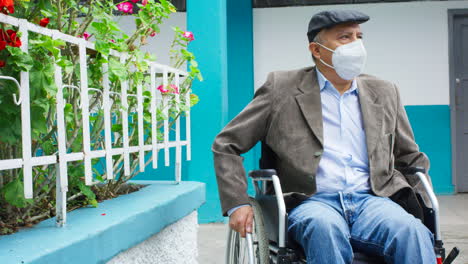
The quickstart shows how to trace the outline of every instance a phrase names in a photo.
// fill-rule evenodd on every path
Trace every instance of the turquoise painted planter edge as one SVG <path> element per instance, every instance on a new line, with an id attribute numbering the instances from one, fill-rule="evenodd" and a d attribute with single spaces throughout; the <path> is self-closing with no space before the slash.
<path id="1" fill-rule="evenodd" d="M 172 182 L 150 181 L 135 181 L 135 183 L 150 184 L 139 191 L 100 203 L 98 208 L 82 208 L 69 213 L 67 225 L 62 228 L 55 227 L 55 218 L 43 221 L 33 228 L 24 230 L 12 235 L 0 237 L 0 263 L 8 264 L 13 263 L 104 263 L 119 253 L 144 241 L 164 228 L 196 210 L 205 202 L 205 184 L 198 182 L 182 182 L 176 185 Z"/>

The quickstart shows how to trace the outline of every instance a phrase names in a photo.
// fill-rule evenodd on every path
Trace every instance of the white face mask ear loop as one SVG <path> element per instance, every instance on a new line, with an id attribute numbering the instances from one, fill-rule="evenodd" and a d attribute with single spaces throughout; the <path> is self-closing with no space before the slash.
<path id="1" fill-rule="evenodd" d="M 317 44 L 331 52 L 334 53 L 334 50 L 331 49 L 325 46 L 318 42 L 314 42 Z"/>
<path id="2" fill-rule="evenodd" d="M 325 46 L 317 42 L 314 42 L 317 44 L 325 49 L 326 49 L 331 52 L 334 53 L 334 50 L 332 50 Z M 325 62 L 320 58 L 319 61 L 325 65 L 333 69 L 334 69 L 334 67 L 330 65 Z"/>
<path id="3" fill-rule="evenodd" d="M 325 65 L 333 69 L 334 69 L 334 67 L 330 65 L 325 62 L 320 58 L 319 61 Z"/>

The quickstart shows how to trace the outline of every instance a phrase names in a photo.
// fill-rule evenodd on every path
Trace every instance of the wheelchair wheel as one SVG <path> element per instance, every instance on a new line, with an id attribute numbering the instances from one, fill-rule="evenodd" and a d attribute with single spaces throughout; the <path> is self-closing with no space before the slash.
<path id="1" fill-rule="evenodd" d="M 254 220 L 252 232 L 253 250 L 254 254 L 255 264 L 269 264 L 269 255 L 268 242 L 265 231 L 264 226 L 263 217 L 258 204 L 252 197 L 250 203 L 253 209 L 254 215 Z M 229 228 L 228 237 L 227 247 L 226 254 L 226 264 L 249 264 L 249 260 L 247 239 L 241 237 L 239 233 Z"/>

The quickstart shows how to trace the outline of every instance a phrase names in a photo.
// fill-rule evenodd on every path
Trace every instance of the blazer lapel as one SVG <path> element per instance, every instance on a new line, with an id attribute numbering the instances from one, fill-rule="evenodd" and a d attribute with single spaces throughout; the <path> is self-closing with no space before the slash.
<path id="1" fill-rule="evenodd" d="M 370 157 L 376 146 L 378 141 L 381 134 L 382 123 L 383 119 L 383 107 L 379 102 L 379 98 L 372 87 L 368 83 L 363 81 L 358 77 L 357 82 L 359 98 L 361 109 L 364 126 L 366 137 L 368 156 Z"/>
<path id="2" fill-rule="evenodd" d="M 323 127 L 322 108 L 321 103 L 320 90 L 317 79 L 315 67 L 309 68 L 304 71 L 301 80 L 299 81 L 298 88 L 302 93 L 296 96 L 296 100 L 308 125 L 311 129 L 313 133 L 316 137 L 323 147 Z"/>

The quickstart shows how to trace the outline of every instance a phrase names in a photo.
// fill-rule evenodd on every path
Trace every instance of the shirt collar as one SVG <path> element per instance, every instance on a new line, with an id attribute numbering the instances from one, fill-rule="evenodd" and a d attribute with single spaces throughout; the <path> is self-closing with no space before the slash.
<path id="1" fill-rule="evenodd" d="M 317 76 L 318 83 L 320 88 L 320 91 L 322 91 L 329 85 L 335 89 L 333 86 L 319 70 L 320 69 L 316 68 Z M 350 89 L 347 91 L 346 92 L 346 93 L 350 92 L 349 93 L 355 92 L 358 93 L 357 84 L 356 79 L 353 79 Z"/>

